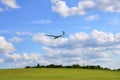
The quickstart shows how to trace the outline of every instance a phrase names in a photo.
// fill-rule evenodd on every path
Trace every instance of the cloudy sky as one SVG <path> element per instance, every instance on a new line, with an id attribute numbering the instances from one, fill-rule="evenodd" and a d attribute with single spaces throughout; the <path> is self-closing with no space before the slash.
<path id="1" fill-rule="evenodd" d="M 0 68 L 18 68 L 28 66 L 26 65 L 32 66 L 37 64 L 38 63 L 42 65 L 53 64 L 72 65 L 70 64 L 91 65 L 100 65 L 104 67 L 115 68 L 120 68 L 120 0 L 0 0 Z M 52 37 L 46 36 L 44 35 L 48 34 L 52 34 L 57 35 L 61 34 L 61 31 L 65 31 L 65 36 L 57 39 L 53 39 Z"/>

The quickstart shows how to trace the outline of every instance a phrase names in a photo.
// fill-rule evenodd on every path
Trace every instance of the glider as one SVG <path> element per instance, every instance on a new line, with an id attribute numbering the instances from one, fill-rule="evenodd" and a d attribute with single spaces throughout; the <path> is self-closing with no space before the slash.
<path id="1" fill-rule="evenodd" d="M 62 34 L 58 35 L 45 35 L 47 36 L 54 37 L 54 39 L 56 39 L 64 36 L 65 34 L 64 30 L 63 32 L 62 30 Z"/>

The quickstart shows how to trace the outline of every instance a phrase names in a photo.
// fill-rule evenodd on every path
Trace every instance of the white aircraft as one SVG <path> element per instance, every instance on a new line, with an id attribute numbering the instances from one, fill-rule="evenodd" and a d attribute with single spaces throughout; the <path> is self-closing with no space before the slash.
<path id="1" fill-rule="evenodd" d="M 45 35 L 47 36 L 54 37 L 54 39 L 56 39 L 64 36 L 65 34 L 64 30 L 63 32 L 62 30 L 62 34 L 58 35 Z"/>

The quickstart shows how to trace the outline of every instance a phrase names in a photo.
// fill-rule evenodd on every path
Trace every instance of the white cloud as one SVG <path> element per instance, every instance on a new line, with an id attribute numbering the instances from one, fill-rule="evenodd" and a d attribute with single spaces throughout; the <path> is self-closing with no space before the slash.
<path id="1" fill-rule="evenodd" d="M 3 10 L 3 8 L 0 8 L 0 12 L 4 11 Z"/>
<path id="2" fill-rule="evenodd" d="M 39 33 L 33 36 L 33 40 L 37 42 L 38 43 L 49 44 L 50 43 L 50 39 L 43 33 Z"/>
<path id="3" fill-rule="evenodd" d="M 21 7 L 16 4 L 16 0 L 1 0 L 2 3 L 7 6 L 11 8 L 19 8 Z"/>
<path id="4" fill-rule="evenodd" d="M 93 21 L 99 19 L 99 16 L 97 15 L 91 15 L 87 17 L 86 20 L 87 21 Z"/>
<path id="5" fill-rule="evenodd" d="M 65 1 L 61 0 L 51 0 L 51 1 L 53 5 L 52 6 L 52 10 L 59 13 L 61 16 L 65 17 L 75 15 L 85 15 L 86 14 L 86 10 L 93 8 L 95 5 L 95 3 L 94 2 L 89 0 L 85 1 L 83 1 L 79 2 L 77 7 L 69 7 L 67 6 Z"/>
<path id="6" fill-rule="evenodd" d="M 116 39 L 115 37 L 116 42 L 120 42 L 120 33 L 118 33 L 115 35 Z"/>
<path id="7" fill-rule="evenodd" d="M 7 30 L 0 30 L 0 33 L 7 33 L 11 34 L 11 32 Z"/>
<path id="8" fill-rule="evenodd" d="M 5 54 L 6 60 L 7 61 L 35 61 L 40 59 L 41 57 L 42 56 L 38 53 L 33 53 L 29 54 L 27 53 L 19 54 L 13 53 L 15 54 Z"/>
<path id="9" fill-rule="evenodd" d="M 0 0 L 0 3 L 4 6 L 0 7 L 0 12 L 2 12 L 8 10 L 9 8 L 16 9 L 21 8 L 19 7 L 21 6 L 17 5 L 16 0 Z"/>
<path id="10" fill-rule="evenodd" d="M 16 53 L 12 54 L 5 54 L 6 60 L 7 61 L 17 61 L 22 59 L 22 56 L 18 54 L 14 54 Z"/>
<path id="11" fill-rule="evenodd" d="M 41 57 L 42 56 L 38 53 L 31 54 L 23 53 L 23 55 L 22 55 L 24 60 L 31 60 L 31 61 L 35 60 L 39 60 Z"/>
<path id="12" fill-rule="evenodd" d="M 66 2 L 59 0 L 57 1 L 56 1 L 52 7 L 52 10 L 59 13 L 63 16 L 68 16 L 69 14 L 69 8 L 66 4 Z"/>
<path id="13" fill-rule="evenodd" d="M 35 34 L 33 37 L 33 40 L 38 43 L 40 43 L 51 46 L 55 46 L 54 47 L 59 45 L 60 47 L 60 45 L 65 43 L 65 42 L 68 40 L 64 38 L 53 40 L 55 39 L 52 39 L 47 36 L 45 35 L 47 34 L 41 33 L 37 33 L 39 34 Z M 61 42 L 61 43 L 60 44 L 60 42 Z"/>
<path id="14" fill-rule="evenodd" d="M 0 63 L 4 63 L 4 60 L 2 59 L 0 59 Z"/>
<path id="15" fill-rule="evenodd" d="M 111 43 L 115 41 L 114 35 L 111 33 L 102 32 L 101 30 L 101 32 L 96 30 L 95 29 L 92 33 L 92 36 L 94 39 L 95 40 L 99 43 Z"/>
<path id="16" fill-rule="evenodd" d="M 73 34 L 70 36 L 70 38 L 71 40 L 76 41 L 84 41 L 88 39 L 89 37 L 86 33 L 82 32 L 77 33 Z"/>
<path id="17" fill-rule="evenodd" d="M 95 3 L 97 3 L 97 6 L 100 10 L 108 12 L 120 12 L 120 3 L 119 5 L 120 1 L 120 0 L 97 0 L 99 1 Z"/>
<path id="18" fill-rule="evenodd" d="M 63 55 L 69 54 L 73 55 L 72 54 L 74 55 L 75 54 L 81 55 L 81 51 L 82 53 L 81 49 L 71 49 L 73 50 L 65 49 L 61 50 L 58 48 L 59 49 L 54 49 L 46 47 L 44 47 L 43 50 L 47 51 L 47 53 L 51 56 L 64 54 Z M 59 57 L 61 56 L 57 56 Z M 78 54 L 78 53 L 79 53 L 80 54 Z"/>
<path id="19" fill-rule="evenodd" d="M 5 58 L 4 62 L 9 63 L 9 62 L 12 64 L 9 64 L 10 68 L 13 67 L 11 68 L 15 67 L 19 67 L 17 68 L 28 66 L 29 65 L 30 66 L 34 66 L 38 63 L 42 65 L 46 65 L 51 63 L 50 62 L 46 60 L 46 59 L 43 55 L 42 57 L 40 53 L 24 53 L 20 54 L 14 53 L 12 54 L 5 54 Z M 1 61 L 2 63 L 2 60 Z"/>
<path id="20" fill-rule="evenodd" d="M 109 46 L 107 45 L 112 46 L 114 43 L 116 46 L 116 43 L 120 42 L 120 38 L 119 33 L 115 35 L 111 33 L 107 32 L 109 33 L 105 32 L 96 30 L 94 30 L 90 33 L 92 34 L 83 33 L 85 32 L 80 32 L 70 35 L 69 37 L 63 38 L 54 39 L 47 36 L 43 33 L 39 33 L 34 35 L 33 38 L 34 41 L 41 44 L 48 46 L 55 47 L 73 47 L 71 46 L 75 47 L 79 47 L 82 46 L 86 47 L 84 46 L 89 47 L 94 47 Z"/>
<path id="21" fill-rule="evenodd" d="M 120 19 L 115 18 L 111 20 L 110 23 L 113 25 L 120 25 Z"/>
<path id="22" fill-rule="evenodd" d="M 20 36 L 24 36 L 27 35 L 32 36 L 34 34 L 30 32 L 16 32 L 16 35 Z"/>
<path id="23" fill-rule="evenodd" d="M 24 40 L 19 37 L 13 37 L 9 40 L 12 42 L 19 43 L 23 41 Z"/>
<path id="24" fill-rule="evenodd" d="M 48 24 L 52 23 L 52 20 L 34 20 L 36 21 L 32 21 L 31 24 Z"/>
<path id="25" fill-rule="evenodd" d="M 10 53 L 14 51 L 15 51 L 15 49 L 12 43 L 6 41 L 4 37 L 2 36 L 0 36 L 0 53 Z"/>
<path id="26" fill-rule="evenodd" d="M 52 4 L 52 10 L 55 12 L 59 13 L 61 16 L 65 17 L 75 15 L 85 15 L 89 10 L 94 9 L 106 12 L 120 12 L 120 4 L 119 6 L 120 0 L 114 0 L 116 1 L 112 0 L 114 1 L 110 0 L 83 0 L 78 2 L 78 6 L 69 7 L 64 0 L 51 0 Z"/>
<path id="27" fill-rule="evenodd" d="M 90 51 L 89 48 L 84 48 L 84 50 L 81 46 L 81 48 L 71 49 L 65 49 L 61 48 L 63 49 L 57 48 L 58 49 L 54 48 L 46 48 L 48 47 L 44 48 L 44 49 L 46 52 L 46 56 L 45 56 L 47 60 L 48 60 L 52 63 L 55 63 L 56 65 L 57 62 L 64 65 L 78 64 L 82 65 L 85 64 L 90 64 L 98 61 L 98 64 L 100 60 L 101 61 L 106 62 L 109 58 L 108 57 L 109 55 L 108 54 L 103 52 L 95 51 L 93 47 Z"/>

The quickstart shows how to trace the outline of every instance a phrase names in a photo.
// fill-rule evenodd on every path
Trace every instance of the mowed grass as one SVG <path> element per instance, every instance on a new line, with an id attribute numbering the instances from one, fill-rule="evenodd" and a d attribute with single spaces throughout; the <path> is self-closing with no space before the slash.
<path id="1" fill-rule="evenodd" d="M 51 68 L 34 68 L 32 69 L 6 69 L 0 70 L 0 80 L 120 80 L 120 72 L 118 71 L 113 71 L 101 70 L 97 70 L 81 69 L 59 69 L 59 68 L 57 69 L 53 68 L 55 69 Z"/>

